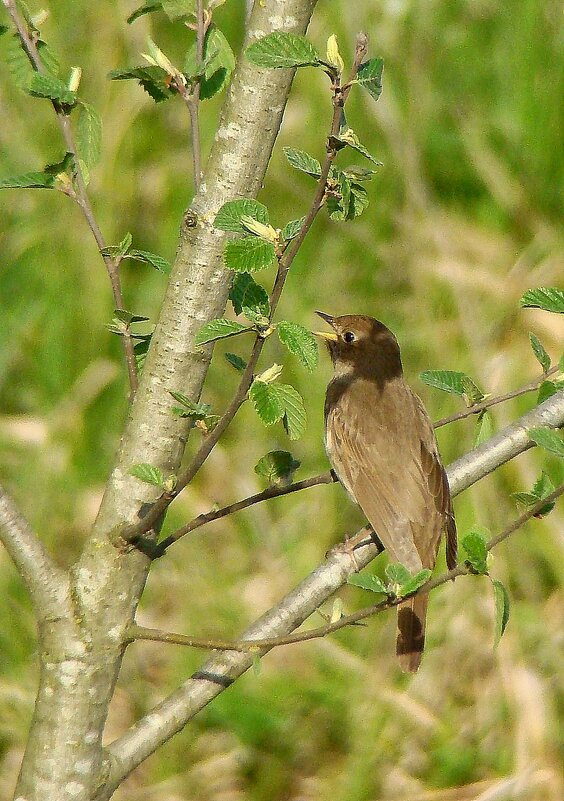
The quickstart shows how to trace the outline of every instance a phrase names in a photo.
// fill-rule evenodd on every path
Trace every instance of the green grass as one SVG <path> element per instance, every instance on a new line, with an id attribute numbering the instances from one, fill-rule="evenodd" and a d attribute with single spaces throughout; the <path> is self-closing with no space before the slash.
<path id="1" fill-rule="evenodd" d="M 371 204 L 362 219 L 345 227 L 321 215 L 293 267 L 279 318 L 316 326 L 313 310 L 371 313 L 391 325 L 402 345 L 406 373 L 436 419 L 459 408 L 457 400 L 418 383 L 417 373 L 430 368 L 464 369 L 490 394 L 515 388 L 540 372 L 527 342 L 532 329 L 556 361 L 561 353 L 557 320 L 544 312 L 518 310 L 518 299 L 527 288 L 561 282 L 562 88 L 561 39 L 550 0 L 528 0 L 508 6 L 487 2 L 380 3 L 336 1 L 320 4 L 309 33 L 320 49 L 333 31 L 349 57 L 357 30 L 368 30 L 374 52 L 385 57 L 384 94 L 377 105 L 360 92 L 352 97 L 349 121 L 363 142 L 385 164 L 369 187 Z M 498 798 L 558 801 L 563 797 L 556 744 L 563 724 L 560 640 L 562 593 L 558 510 L 544 522 L 532 522 L 497 550 L 492 572 L 509 586 L 513 601 L 511 622 L 499 648 L 493 652 L 493 606 L 489 581 L 472 577 L 440 589 L 431 600 L 428 654 L 415 680 L 399 676 L 393 655 L 393 614 L 325 641 L 283 649 L 266 657 L 260 675 L 248 674 L 136 772 L 116 795 L 116 799 L 327 799 L 334 801 L 458 801 L 519 776 Z M 119 342 L 103 328 L 113 314 L 108 282 L 89 232 L 69 200 L 50 191 L 1 192 L 0 476 L 62 565 L 72 562 L 95 514 L 124 420 L 126 387 Z M 190 35 L 162 20 L 143 18 L 129 28 L 108 0 L 92 6 L 59 0 L 43 30 L 65 67 L 82 64 L 84 97 L 102 112 L 104 123 L 104 161 L 92 174 L 90 189 L 101 227 L 112 244 L 131 231 L 136 246 L 174 258 L 180 218 L 192 194 L 188 120 L 180 102 L 157 106 L 134 84 L 105 81 L 108 70 L 139 61 L 148 31 L 169 54 L 181 56 Z M 263 505 L 200 530 L 153 568 L 141 606 L 140 623 L 184 632 L 235 636 L 317 564 L 329 546 L 363 521 L 339 487 L 319 487 Z M 0 653 L 0 794 L 11 792 L 33 705 L 35 632 L 28 601 L 4 552 L 0 556 Z M 308 70 L 298 74 L 261 198 L 278 226 L 305 213 L 313 182 L 286 166 L 281 145 L 300 147 L 321 158 L 331 109 L 324 79 Z M 267 450 L 289 447 L 281 426 L 265 430 L 246 407 L 171 515 L 166 530 L 200 512 L 254 492 L 262 486 L 252 467 Z M 12 85 L 4 63 L 7 35 L 0 38 L 0 176 L 38 169 L 64 153 L 47 101 L 28 99 Z M 108 727 L 108 737 L 119 733 L 200 665 L 201 654 L 141 642 L 128 650 Z M 559 465 L 529 452 L 467 492 L 455 503 L 461 532 L 476 521 L 496 532 L 517 513 L 509 493 L 530 488 L 542 465 L 562 481 Z M 284 378 L 304 394 L 310 424 L 305 437 L 293 446 L 303 477 L 328 467 L 322 444 L 322 395 L 331 370 L 325 357 L 313 378 L 274 345 L 262 362 L 285 360 Z M 165 286 L 165 278 L 144 265 L 128 263 L 123 274 L 127 308 L 155 319 Z M 244 353 L 244 344 L 218 345 L 202 399 L 222 410 L 237 381 L 221 356 L 226 349 Z M 474 420 L 440 430 L 440 446 L 447 463 L 472 446 Z M 243 3 L 229 0 L 216 17 L 235 48 L 241 45 Z M 494 410 L 497 428 L 531 407 L 533 395 Z M 203 107 L 203 143 L 207 153 L 213 137 L 221 100 Z M 360 589 L 341 592 L 348 610 L 366 602 Z"/>

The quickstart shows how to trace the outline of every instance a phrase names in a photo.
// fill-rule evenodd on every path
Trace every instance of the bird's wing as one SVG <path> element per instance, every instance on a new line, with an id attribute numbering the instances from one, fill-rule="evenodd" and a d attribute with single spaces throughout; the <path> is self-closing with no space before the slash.
<path id="1" fill-rule="evenodd" d="M 396 386 L 388 404 L 382 394 L 376 397 L 368 415 L 360 416 L 353 411 L 359 404 L 338 402 L 329 410 L 327 420 L 327 449 L 336 472 L 343 484 L 362 509 L 379 538 L 393 560 L 400 562 L 413 572 L 434 566 L 441 533 L 445 525 L 445 510 L 449 501 L 448 487 L 436 448 L 432 425 L 420 402 L 403 381 Z M 366 385 L 362 391 L 366 399 Z"/>

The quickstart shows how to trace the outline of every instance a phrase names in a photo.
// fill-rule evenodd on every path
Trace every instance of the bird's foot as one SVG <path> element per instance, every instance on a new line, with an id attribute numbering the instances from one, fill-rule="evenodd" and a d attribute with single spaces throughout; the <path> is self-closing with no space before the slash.
<path id="1" fill-rule="evenodd" d="M 353 564 L 355 572 L 359 572 L 362 568 L 358 563 L 355 552 L 356 549 L 373 541 L 372 533 L 372 529 L 366 527 L 357 534 L 352 536 L 347 536 L 345 540 L 332 547 L 326 555 L 330 556 L 334 554 L 345 554 L 349 556 Z"/>

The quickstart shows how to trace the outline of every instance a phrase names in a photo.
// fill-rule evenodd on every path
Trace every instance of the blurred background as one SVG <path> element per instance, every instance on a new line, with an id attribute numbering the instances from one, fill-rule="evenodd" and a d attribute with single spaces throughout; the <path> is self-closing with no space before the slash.
<path id="1" fill-rule="evenodd" d="M 359 221 L 332 224 L 322 212 L 293 266 L 278 316 L 315 327 L 314 311 L 371 313 L 390 325 L 401 342 L 407 375 L 435 419 L 460 409 L 459 399 L 427 388 L 417 378 L 422 369 L 464 369 L 490 394 L 509 391 L 540 375 L 527 338 L 533 330 L 556 362 L 561 354 L 563 333 L 556 315 L 517 307 L 527 288 L 563 284 L 561 212 L 564 63 L 560 4 L 550 0 L 354 0 L 320 0 L 308 34 L 322 52 L 334 32 L 349 63 L 358 30 L 369 32 L 371 53 L 385 58 L 384 93 L 377 104 L 363 91 L 353 92 L 347 117 L 362 141 L 384 164 L 368 187 L 371 205 Z M 195 721 L 137 770 L 114 797 L 120 801 L 310 801 L 464 801 L 562 801 L 563 688 L 562 514 L 557 510 L 545 520 L 531 522 L 496 550 L 491 573 L 505 583 L 513 600 L 510 624 L 497 651 L 493 649 L 494 614 L 490 582 L 472 576 L 440 589 L 431 598 L 426 658 L 414 679 L 400 675 L 394 656 L 395 615 L 387 614 L 326 640 L 279 649 L 199 715 Z M 0 477 L 61 565 L 72 564 L 97 510 L 126 414 L 126 384 L 119 341 L 103 327 L 112 319 L 112 296 L 100 256 L 77 208 L 60 193 L 11 189 L 0 194 Z M 91 175 L 90 194 L 107 242 L 116 243 L 130 230 L 136 247 L 174 258 L 180 221 L 192 193 L 189 119 L 178 98 L 157 107 L 135 82 L 108 82 L 107 71 L 140 62 L 149 32 L 168 56 L 180 62 L 193 34 L 159 14 L 124 23 L 137 3 L 102 0 L 95 4 L 56 0 L 41 31 L 65 67 L 83 67 L 82 94 L 103 116 L 103 160 Z M 364 522 L 339 486 L 322 486 L 265 504 L 201 529 L 153 566 L 139 614 L 141 624 L 194 634 L 235 636 L 319 563 L 330 546 Z M 7 555 L 0 553 L 0 797 L 12 792 L 33 707 L 36 676 L 34 623 L 27 598 Z M 321 159 L 331 110 L 326 78 L 311 69 L 298 72 L 261 197 L 277 226 L 306 212 L 314 182 L 286 166 L 282 145 L 302 148 Z M 253 466 L 269 450 L 291 446 L 280 425 L 264 430 L 251 409 L 245 408 L 169 517 L 166 528 L 263 488 Z M 0 176 L 27 172 L 59 160 L 65 152 L 48 102 L 27 98 L 13 86 L 6 68 L 6 35 L 0 39 Z M 174 646 L 139 643 L 128 649 L 108 724 L 108 740 L 119 734 L 198 667 L 204 655 Z M 529 451 L 465 493 L 454 503 L 461 534 L 476 522 L 497 533 L 518 513 L 510 493 L 528 490 L 544 468 L 555 483 L 562 480 L 562 467 L 545 454 Z M 272 343 L 262 363 L 284 360 L 285 376 L 305 397 L 309 423 L 305 437 L 291 447 L 303 478 L 328 468 L 322 444 L 322 404 L 330 367 L 324 354 L 314 378 Z M 155 320 L 167 279 L 146 265 L 125 261 L 123 277 L 127 308 Z M 203 398 L 221 412 L 238 380 L 221 356 L 225 349 L 245 353 L 244 342 L 217 346 Z M 473 446 L 476 422 L 469 419 L 439 430 L 440 447 L 447 464 Z M 242 47 L 244 0 L 227 0 L 214 17 L 236 52 Z M 535 405 L 534 393 L 493 409 L 497 429 Z M 204 152 L 210 150 L 223 95 L 202 106 Z M 348 612 L 372 600 L 352 586 L 339 593 Z M 372 569 L 382 572 L 385 556 Z"/>

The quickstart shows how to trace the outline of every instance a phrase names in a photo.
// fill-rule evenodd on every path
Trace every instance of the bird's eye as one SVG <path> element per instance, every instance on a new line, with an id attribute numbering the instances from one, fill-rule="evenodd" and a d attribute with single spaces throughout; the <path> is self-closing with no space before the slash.
<path id="1" fill-rule="evenodd" d="M 355 334 L 351 331 L 346 331 L 343 336 L 345 342 L 347 343 L 351 343 L 356 339 Z"/>

